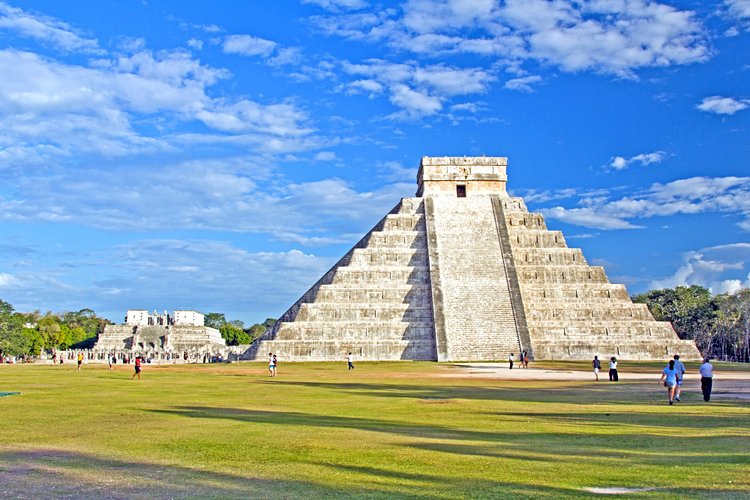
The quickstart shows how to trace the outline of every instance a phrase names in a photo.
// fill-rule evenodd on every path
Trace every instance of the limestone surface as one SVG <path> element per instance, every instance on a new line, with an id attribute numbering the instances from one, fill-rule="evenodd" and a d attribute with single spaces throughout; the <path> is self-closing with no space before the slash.
<path id="1" fill-rule="evenodd" d="M 506 157 L 424 157 L 419 167 L 417 197 L 405 198 L 294 304 L 271 329 L 246 350 L 243 359 L 264 359 L 270 351 L 285 360 L 344 360 L 349 352 L 363 360 L 396 360 L 483 361 L 507 359 L 509 354 L 525 351 L 535 359 L 589 359 L 597 354 L 603 361 L 613 356 L 623 359 L 663 359 L 677 353 L 687 360 L 701 357 L 693 341 L 680 341 L 669 323 L 655 321 L 645 305 L 632 303 L 624 286 L 610 283 L 602 267 L 588 265 L 580 249 L 568 248 L 561 232 L 547 230 L 543 215 L 529 212 L 521 198 L 510 197 L 506 191 Z"/>

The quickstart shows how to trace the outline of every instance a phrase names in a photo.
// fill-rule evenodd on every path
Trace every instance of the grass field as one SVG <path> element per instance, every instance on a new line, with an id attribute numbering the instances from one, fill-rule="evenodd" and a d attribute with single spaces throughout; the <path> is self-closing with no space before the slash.
<path id="1" fill-rule="evenodd" d="M 664 389 L 657 382 L 660 364 L 621 365 L 621 370 L 654 374 L 652 378 L 611 383 L 576 380 L 504 380 L 494 376 L 475 376 L 460 366 L 431 363 L 358 363 L 355 370 L 347 372 L 345 363 L 281 364 L 278 378 L 269 378 L 263 363 L 144 367 L 143 380 L 130 380 L 131 367 L 86 365 L 80 373 L 72 366 L 0 366 L 0 392 L 21 392 L 0 398 L 0 497 L 151 498 L 212 497 L 293 498 L 307 497 L 520 498 L 596 497 L 590 488 L 649 488 L 629 495 L 643 497 L 750 497 L 750 400 L 721 395 L 722 378 L 717 379 L 715 401 L 705 404 L 696 388 L 696 368 L 688 364 L 693 378 L 681 404 L 668 406 Z M 588 363 L 541 364 L 556 370 L 588 370 Z M 742 368 L 718 365 L 717 374 L 743 373 Z"/>

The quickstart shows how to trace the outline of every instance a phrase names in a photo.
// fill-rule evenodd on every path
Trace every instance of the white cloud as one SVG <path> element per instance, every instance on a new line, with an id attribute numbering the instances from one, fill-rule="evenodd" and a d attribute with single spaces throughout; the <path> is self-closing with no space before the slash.
<path id="1" fill-rule="evenodd" d="M 0 1 L 0 29 L 10 30 L 22 36 L 32 38 L 49 44 L 57 48 L 67 52 L 101 53 L 96 40 L 91 38 L 86 38 L 77 33 L 75 29 L 68 24 L 53 18 L 46 16 L 32 14 L 19 8 L 12 7 Z"/>
<path id="2" fill-rule="evenodd" d="M 0 195 L 0 220 L 11 221 L 73 223 L 83 226 L 124 231 L 185 230 L 224 231 L 243 233 L 262 233 L 281 240 L 312 244 L 335 241 L 355 241 L 402 198 L 413 194 L 414 184 L 386 184 L 376 190 L 360 191 L 345 181 L 334 178 L 292 184 L 279 176 L 273 162 L 265 157 L 250 158 L 243 156 L 157 165 L 138 162 L 126 163 L 116 168 L 67 170 L 50 167 L 43 173 L 29 173 L 17 181 L 15 191 Z"/>
<path id="3" fill-rule="evenodd" d="M 202 50 L 204 44 L 202 40 L 194 38 L 191 38 L 187 43 L 188 46 L 196 50 Z"/>
<path id="4" fill-rule="evenodd" d="M 650 164 L 662 162 L 667 156 L 667 153 L 663 151 L 656 151 L 651 153 L 644 153 L 636 155 L 627 159 L 621 156 L 616 156 L 611 159 L 608 167 L 615 170 L 622 170 L 634 163 L 639 163 L 645 166 Z"/>
<path id="5" fill-rule="evenodd" d="M 508 0 L 502 3 L 491 0 L 409 0 L 403 6 L 403 13 L 395 10 L 382 11 L 377 14 L 354 14 L 315 18 L 314 23 L 326 33 L 352 39 L 380 42 L 384 40 L 395 48 L 433 56 L 461 53 L 498 57 L 500 63 L 512 69 L 527 61 L 541 61 L 569 72 L 590 71 L 632 78 L 639 68 L 679 65 L 705 61 L 711 56 L 706 30 L 692 12 L 649 0 L 602 0 L 579 2 L 568 0 Z"/>
<path id="6" fill-rule="evenodd" d="M 655 280 L 650 283 L 650 288 L 671 288 L 678 286 L 700 285 L 708 288 L 714 293 L 734 293 L 744 287 L 750 287 L 750 275 L 747 270 L 750 266 L 750 243 L 736 243 L 704 248 L 696 251 L 687 252 L 683 256 L 683 263 L 672 275 L 661 279 Z"/>
<path id="7" fill-rule="evenodd" d="M 359 94 L 363 93 L 367 94 L 372 98 L 384 91 L 384 85 L 372 79 L 360 79 L 346 84 L 347 92 L 349 94 Z"/>
<path id="8" fill-rule="evenodd" d="M 542 81 L 541 77 L 537 75 L 532 75 L 508 80 L 504 86 L 506 89 L 523 91 L 524 92 L 533 92 L 532 84 Z"/>
<path id="9" fill-rule="evenodd" d="M 345 73 L 357 77 L 364 76 L 368 78 L 355 80 L 343 86 L 348 93 L 367 93 L 372 97 L 383 92 L 388 92 L 391 103 L 400 108 L 402 112 L 391 115 L 392 117 L 413 119 L 433 115 L 443 109 L 443 102 L 455 96 L 482 93 L 486 92 L 491 82 L 495 80 L 495 76 L 486 70 L 479 68 L 458 68 L 441 65 L 420 66 L 413 62 L 393 63 L 378 59 L 372 59 L 356 64 L 345 62 L 341 66 Z"/>
<path id="10" fill-rule="evenodd" d="M 744 20 L 750 18 L 750 0 L 724 0 L 724 5 L 727 7 L 729 15 L 739 20 Z"/>
<path id="11" fill-rule="evenodd" d="M 728 97 L 713 96 L 702 99 L 704 100 L 695 107 L 703 112 L 725 115 L 732 115 L 747 108 L 750 104 L 750 100 L 744 99 L 738 100 Z"/>
<path id="12" fill-rule="evenodd" d="M 580 208 L 566 209 L 562 207 L 554 207 L 547 209 L 542 209 L 540 212 L 546 217 L 564 222 L 569 224 L 582 226 L 595 229 L 609 230 L 620 229 L 636 229 L 644 227 L 635 225 L 616 215 L 612 215 L 601 213 L 597 210 L 592 208 Z"/>
<path id="13" fill-rule="evenodd" d="M 144 124 L 152 121 L 175 132 L 183 124 L 198 120 L 221 133 L 244 137 L 236 143 L 261 149 L 283 146 L 291 139 L 298 149 L 310 147 L 314 140 L 304 141 L 313 131 L 307 124 L 309 118 L 305 112 L 288 103 L 262 104 L 247 99 L 234 101 L 210 97 L 207 90 L 217 82 L 230 76 L 227 71 L 205 66 L 184 51 L 152 52 L 142 51 L 109 59 L 96 59 L 91 67 L 62 63 L 27 52 L 0 49 L 0 74 L 13 74 L 14 78 L 0 79 L 0 160 L 14 160 L 20 164 L 38 163 L 54 155 L 71 158 L 75 155 L 96 154 L 108 157 L 172 150 L 181 139 L 180 134 L 146 135 L 140 133 L 134 123 Z M 195 145 L 213 141 L 209 133 L 204 135 Z"/>
<path id="14" fill-rule="evenodd" d="M 302 0 L 302 4 L 313 4 L 332 12 L 337 12 L 349 10 L 357 10 L 366 7 L 369 3 L 365 0 Z"/>
<path id="15" fill-rule="evenodd" d="M 574 208 L 557 207 L 540 210 L 545 216 L 572 224 L 598 229 L 631 229 L 643 227 L 630 222 L 630 220 L 669 216 L 677 214 L 720 213 L 734 214 L 745 219 L 737 224 L 741 227 L 748 227 L 750 216 L 750 177 L 728 177 L 718 178 L 694 177 L 663 184 L 657 183 L 639 192 L 617 199 L 612 199 L 610 195 L 582 196 L 579 201 L 579 206 Z"/>
<path id="16" fill-rule="evenodd" d="M 332 161 L 336 159 L 336 155 L 335 152 L 329 151 L 323 151 L 318 153 L 317 153 L 314 158 L 318 161 Z"/>
<path id="17" fill-rule="evenodd" d="M 433 115 L 442 109 L 442 105 L 441 100 L 437 97 L 428 95 L 427 93 L 414 90 L 403 84 L 399 84 L 391 87 L 391 102 L 398 107 L 402 108 L 408 117 L 416 117 Z"/>
<path id="18" fill-rule="evenodd" d="M 8 288 L 13 287 L 20 284 L 20 280 L 16 276 L 6 273 L 0 273 L 0 288 Z"/>
<path id="19" fill-rule="evenodd" d="M 223 44 L 223 52 L 229 54 L 237 54 L 245 56 L 252 56 L 269 57 L 273 52 L 277 45 L 275 42 L 250 35 L 245 34 L 241 35 L 231 35 L 226 37 Z"/>

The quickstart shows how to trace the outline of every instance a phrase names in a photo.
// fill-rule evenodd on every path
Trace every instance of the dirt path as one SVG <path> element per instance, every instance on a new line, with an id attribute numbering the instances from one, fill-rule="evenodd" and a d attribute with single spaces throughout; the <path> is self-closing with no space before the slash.
<path id="1" fill-rule="evenodd" d="M 594 382 L 594 375 L 592 371 L 562 369 L 557 370 L 531 367 L 526 369 L 515 368 L 511 371 L 505 364 L 491 363 L 462 363 L 451 365 L 439 376 L 449 378 L 462 378 L 469 377 L 488 378 L 502 380 L 545 380 Z M 736 371 L 728 371 L 724 372 L 716 371 L 714 378 L 712 399 L 737 399 L 750 400 L 750 372 Z M 655 372 L 630 372 L 620 370 L 618 374 L 621 382 L 646 381 L 658 381 L 661 373 Z M 700 376 L 696 373 L 688 373 L 685 379 L 684 390 L 700 391 Z M 603 369 L 599 376 L 599 383 L 609 383 L 607 370 Z"/>

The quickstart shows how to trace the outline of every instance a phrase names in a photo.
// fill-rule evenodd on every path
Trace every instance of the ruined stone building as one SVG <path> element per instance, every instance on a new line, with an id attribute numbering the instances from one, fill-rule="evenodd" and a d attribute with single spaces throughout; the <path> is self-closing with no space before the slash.
<path id="1" fill-rule="evenodd" d="M 679 352 L 686 360 L 700 357 L 694 342 L 679 340 L 669 323 L 655 321 L 645 305 L 632 303 L 624 286 L 610 283 L 602 266 L 589 266 L 580 249 L 568 247 L 561 232 L 547 229 L 542 214 L 528 212 L 522 198 L 507 195 L 506 157 L 423 157 L 418 173 L 416 197 L 403 199 L 330 270 L 301 297 L 244 355 L 245 360 L 263 358 L 270 351 L 287 360 L 342 360 L 349 351 L 366 360 L 500 360 L 525 349 L 535 359 L 588 359 L 593 358 L 662 359 Z"/>
<path id="2" fill-rule="evenodd" d="M 155 311 L 151 313 L 145 310 L 127 310 L 126 323 L 122 325 L 107 325 L 100 335 L 94 348 L 94 352 L 131 352 L 155 355 L 173 353 L 182 356 L 186 353 L 190 355 L 222 353 L 226 349 L 226 344 L 219 331 L 204 325 L 204 315 L 196 311 L 177 310 L 170 316 L 166 311 L 162 314 Z"/>

